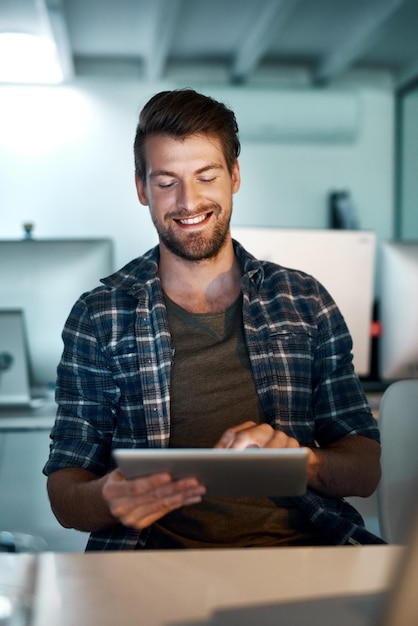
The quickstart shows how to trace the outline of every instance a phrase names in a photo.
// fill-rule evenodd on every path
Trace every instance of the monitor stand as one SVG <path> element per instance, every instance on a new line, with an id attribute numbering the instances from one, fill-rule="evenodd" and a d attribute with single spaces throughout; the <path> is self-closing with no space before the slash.
<path id="1" fill-rule="evenodd" d="M 32 400 L 31 395 L 29 381 L 27 352 L 24 331 L 23 311 L 18 309 L 16 310 L 6 310 L 0 310 L 0 406 L 30 406 Z"/>
<path id="2" fill-rule="evenodd" d="M 52 403 L 54 398 L 53 389 L 49 387 L 31 388 L 30 384 L 27 345 L 25 339 L 23 310 L 18 309 L 14 310 L 0 309 L 0 409 L 4 408 L 8 409 L 19 408 L 36 409 L 46 404 Z"/>

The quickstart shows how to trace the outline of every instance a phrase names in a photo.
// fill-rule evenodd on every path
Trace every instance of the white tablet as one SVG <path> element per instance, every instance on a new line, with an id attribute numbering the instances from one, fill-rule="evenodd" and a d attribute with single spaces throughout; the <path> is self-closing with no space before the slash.
<path id="1" fill-rule="evenodd" d="M 114 449 L 114 456 L 120 469 L 126 478 L 135 478 L 161 472 L 169 472 L 175 480 L 184 477 L 195 476 L 207 487 L 207 496 L 234 497 L 259 496 L 275 496 L 280 497 L 301 495 L 306 491 L 307 479 L 307 462 L 308 452 L 307 448 L 271 449 L 249 448 L 244 450 L 228 449 L 154 449 Z"/>

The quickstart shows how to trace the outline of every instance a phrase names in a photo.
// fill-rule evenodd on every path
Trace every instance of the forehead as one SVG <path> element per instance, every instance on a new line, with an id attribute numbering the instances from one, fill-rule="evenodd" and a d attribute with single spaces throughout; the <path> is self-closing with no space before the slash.
<path id="1" fill-rule="evenodd" d="M 181 166 L 187 164 L 191 166 L 203 167 L 210 163 L 227 168 L 224 155 L 222 143 L 217 135 L 195 134 L 179 138 L 164 134 L 158 134 L 147 137 L 145 144 L 145 154 L 147 165 L 147 171 L 164 168 L 170 164 L 171 168 L 176 165 Z"/>

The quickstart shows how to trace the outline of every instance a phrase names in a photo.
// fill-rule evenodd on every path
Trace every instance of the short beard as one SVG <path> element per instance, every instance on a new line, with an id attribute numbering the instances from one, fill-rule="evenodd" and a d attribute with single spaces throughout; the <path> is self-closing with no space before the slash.
<path id="1" fill-rule="evenodd" d="M 190 234 L 185 242 L 181 241 L 174 237 L 171 230 L 164 231 L 159 233 L 161 241 L 171 252 L 180 258 L 189 261 L 200 261 L 212 258 L 216 256 L 222 248 L 227 238 L 229 230 L 229 220 L 225 223 L 219 223 L 216 227 L 212 238 L 208 241 L 200 234 Z"/>
<path id="2" fill-rule="evenodd" d="M 199 233 L 185 233 L 184 240 L 175 236 L 171 228 L 159 228 L 159 226 L 154 219 L 154 224 L 156 228 L 161 242 L 169 250 L 179 258 L 189 261 L 200 261 L 216 257 L 224 245 L 229 232 L 232 207 L 231 207 L 228 219 L 217 222 L 211 240 Z M 214 205 L 211 207 L 205 207 L 207 211 L 212 211 L 219 216 L 221 207 Z"/>

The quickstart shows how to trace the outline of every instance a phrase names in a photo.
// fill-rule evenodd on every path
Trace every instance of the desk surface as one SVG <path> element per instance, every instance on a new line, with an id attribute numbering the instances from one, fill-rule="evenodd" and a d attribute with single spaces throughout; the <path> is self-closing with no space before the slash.
<path id="1" fill-rule="evenodd" d="M 48 398 L 47 400 L 32 408 L 26 407 L 0 407 L 0 431 L 39 430 L 46 430 L 50 431 L 54 422 L 57 408 L 53 398 Z"/>
<path id="2" fill-rule="evenodd" d="M 210 626 L 212 611 L 226 607 L 240 607 L 263 603 L 333 596 L 343 593 L 355 594 L 381 592 L 389 587 L 392 571 L 403 551 L 400 546 L 367 546 L 363 547 L 289 548 L 233 550 L 117 552 L 77 554 L 43 553 L 39 557 L 34 626 L 181 626 Z M 0 555 L 0 571 L 2 566 L 4 555 Z M 15 555 L 16 560 L 26 555 Z"/>

